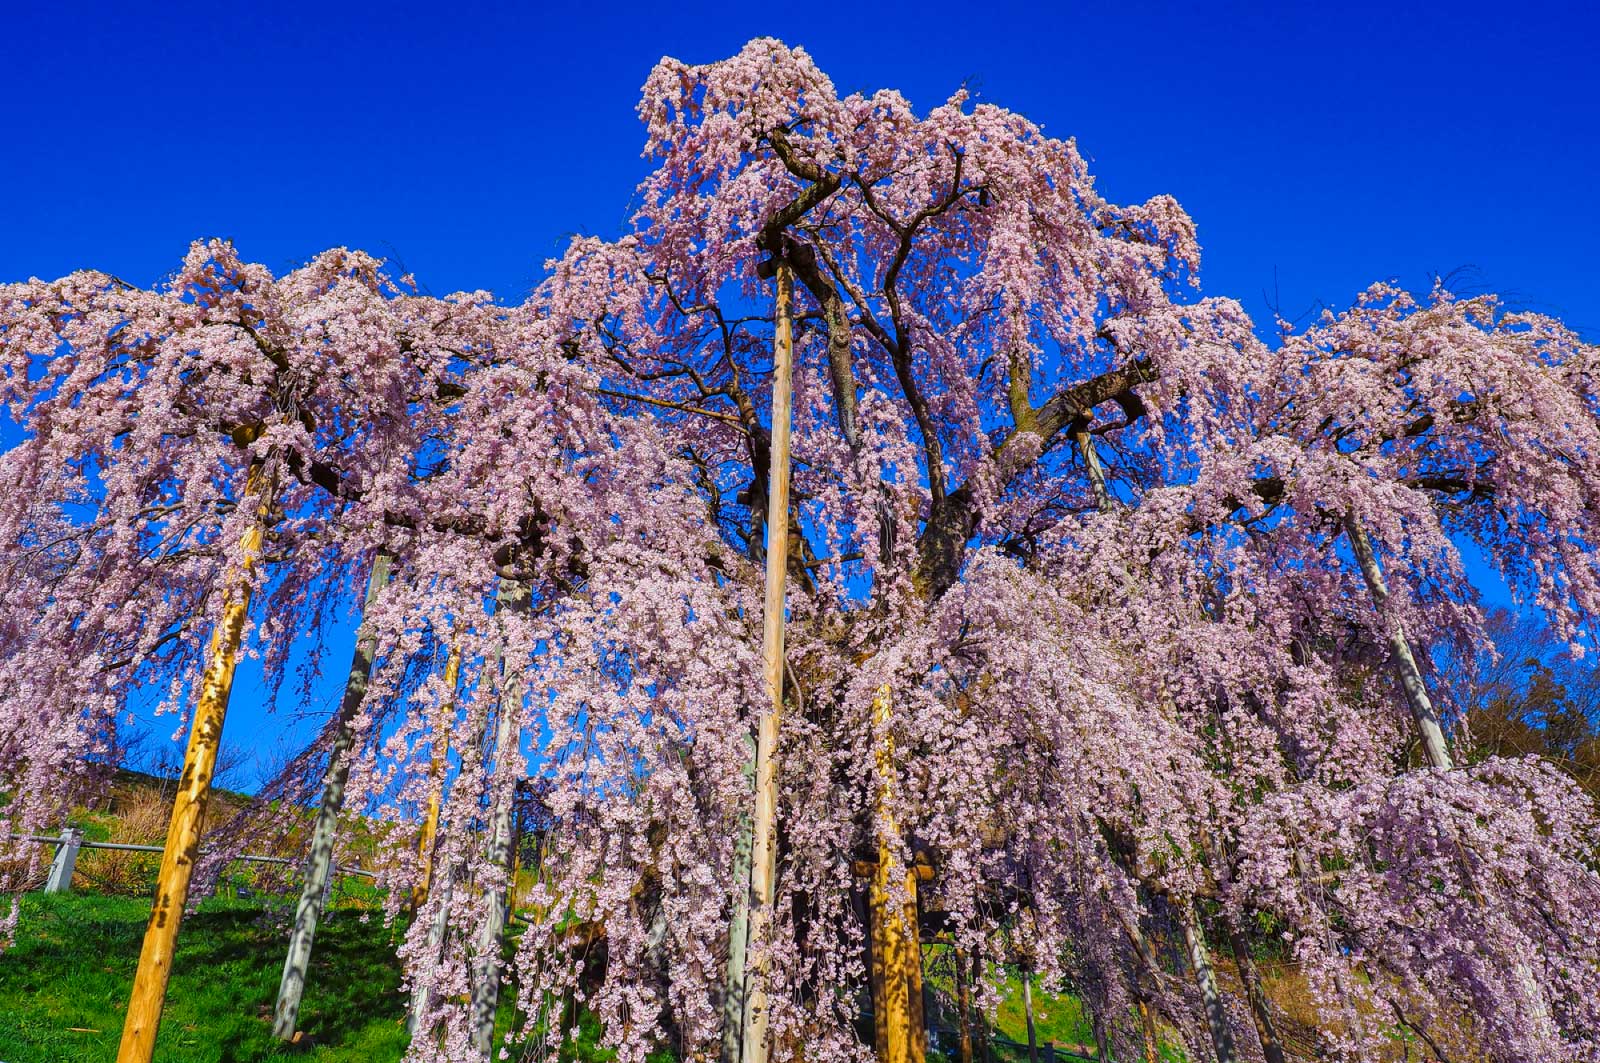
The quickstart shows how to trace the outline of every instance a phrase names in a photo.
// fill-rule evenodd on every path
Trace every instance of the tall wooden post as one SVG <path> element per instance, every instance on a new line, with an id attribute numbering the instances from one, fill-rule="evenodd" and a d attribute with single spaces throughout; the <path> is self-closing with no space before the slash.
<path id="1" fill-rule="evenodd" d="M 1434 768 L 1451 769 L 1452 762 L 1437 713 L 1431 701 L 1405 629 L 1400 622 L 1386 617 L 1385 624 L 1393 659 L 1408 705 L 1412 712 L 1427 761 Z M 1351 513 L 1345 522 L 1348 537 L 1375 607 L 1380 614 L 1384 613 L 1389 594 L 1370 539 L 1356 517 Z"/>
<path id="2" fill-rule="evenodd" d="M 1271 1014 L 1268 998 L 1258 969 L 1250 952 L 1248 941 L 1237 926 L 1229 926 L 1230 943 L 1251 1010 L 1265 1063 L 1286 1063 L 1285 1051 Z"/>
<path id="3" fill-rule="evenodd" d="M 1190 902 L 1179 914 L 1189 961 L 1201 993 L 1203 1007 L 1211 1035 L 1217 1063 L 1236 1063 L 1238 1057 L 1222 994 L 1217 983 L 1208 947 L 1197 908 Z"/>
<path id="4" fill-rule="evenodd" d="M 737 828 L 732 865 L 732 881 L 737 885 L 731 906 L 728 937 L 728 964 L 724 998 L 722 1002 L 723 1026 L 718 1063 L 740 1063 L 746 981 L 746 961 L 749 925 L 752 830 L 751 818 L 748 813 L 742 816 Z M 745 741 L 748 757 L 746 764 L 746 776 L 753 786 L 755 745 L 753 736 L 746 734 Z"/>
<path id="5" fill-rule="evenodd" d="M 420 875 L 411 897 L 411 911 L 413 916 L 422 909 L 433 886 L 436 842 L 451 729 L 454 720 L 455 694 L 459 678 L 460 658 L 459 647 L 452 645 L 447 656 L 444 679 L 446 694 L 436 726 L 430 769 L 430 792 L 419 839 Z M 438 957 L 447 928 L 451 883 L 448 877 L 443 885 L 444 895 L 429 925 L 425 956 L 431 958 Z M 407 1007 L 407 1031 L 410 1038 L 415 1040 L 429 1002 L 427 993 L 414 988 Z"/>
<path id="6" fill-rule="evenodd" d="M 372 563 L 363 606 L 363 623 L 357 640 L 337 721 L 310 847 L 304 882 L 297 907 L 275 1007 L 273 1034 L 282 1041 L 294 1038 L 315 932 L 332 883 L 334 844 L 349 772 L 348 754 L 355 741 L 354 721 L 366 693 L 377 648 L 377 636 L 368 618 L 390 577 L 394 555 L 379 550 Z"/>
<path id="7" fill-rule="evenodd" d="M 926 1054 L 925 1030 L 922 1023 L 921 960 L 916 911 L 916 871 L 907 869 L 898 852 L 898 831 L 890 806 L 895 769 L 893 740 L 886 733 L 875 749 L 876 797 L 880 826 L 876 864 L 872 868 L 868 899 L 872 951 L 871 982 L 873 994 L 875 1047 L 880 1063 L 921 1063 Z M 892 700 L 891 689 L 886 684 L 878 690 L 873 703 L 874 726 L 884 728 L 889 723 Z M 909 898 L 902 908 L 890 904 L 892 884 L 898 880 L 905 882 Z"/>
<path id="8" fill-rule="evenodd" d="M 1023 997 L 1026 1031 L 1030 1063 L 1038 1063 L 1039 1057 L 1031 988 L 1032 974 L 1031 964 L 1024 964 L 1021 969 L 1022 993 Z"/>
<path id="9" fill-rule="evenodd" d="M 418 847 L 421 869 L 417 885 L 413 891 L 411 905 L 413 913 L 424 904 L 431 886 L 435 843 L 441 804 L 445 767 L 447 762 L 450 718 L 454 711 L 454 695 L 459 678 L 460 652 L 452 645 L 447 657 L 444 680 L 448 695 L 436 732 L 430 767 L 431 787 L 420 835 Z"/>
<path id="10" fill-rule="evenodd" d="M 473 1027 L 472 1044 L 482 1060 L 491 1056 L 495 1017 L 499 999 L 502 938 L 509 915 L 510 880 L 490 891 L 473 958 L 471 1002 Z M 518 757 L 525 688 L 522 661 L 507 667 L 504 641 L 499 652 L 499 697 L 494 755 L 495 771 L 508 773 Z M 508 877 L 511 869 L 516 785 L 514 781 L 497 793 L 492 811 L 487 855 L 489 866 Z M 529 609 L 531 591 L 529 583 L 501 578 L 496 607 L 512 613 L 525 613 Z"/>
<path id="11" fill-rule="evenodd" d="M 923 865 L 909 870 L 906 875 L 907 898 L 903 917 L 904 937 L 903 969 L 906 991 L 909 1029 L 908 1058 L 912 1063 L 922 1063 L 926 1060 L 928 1045 L 927 1016 L 925 1010 L 918 888 L 919 875 L 922 870 L 931 873 L 931 867 Z"/>
<path id="12" fill-rule="evenodd" d="M 440 956 L 448 931 L 449 913 L 457 869 L 453 862 L 445 867 L 442 884 L 438 885 L 439 899 L 428 927 L 425 956 L 427 962 L 436 961 Z M 431 1005 L 431 995 L 421 988 L 414 986 L 408 1003 L 407 1028 L 409 1036 L 414 1042 L 422 1031 L 423 1017 Z"/>
<path id="13" fill-rule="evenodd" d="M 254 519 L 241 537 L 240 552 L 245 571 L 229 574 L 221 616 L 212 634 L 159 872 L 155 897 L 134 980 L 117 1059 L 119 1063 L 151 1063 L 181 920 L 198 851 L 204 816 L 251 595 L 249 580 L 261 550 L 265 527 L 275 491 L 275 469 L 255 461 L 247 474 L 244 501 L 255 508 Z"/>
<path id="14" fill-rule="evenodd" d="M 1144 1063 L 1159 1063 L 1159 1051 L 1156 1025 L 1154 1015 L 1146 1002 L 1142 999 L 1137 1002 L 1137 1009 L 1140 1019 L 1143 1043 Z"/>
<path id="15" fill-rule="evenodd" d="M 969 986 L 967 957 L 959 947 L 953 949 L 957 1003 L 958 1042 L 957 1051 L 957 1063 L 974 1063 L 973 1031 L 971 990 Z"/>
<path id="16" fill-rule="evenodd" d="M 776 864 L 775 823 L 777 797 L 776 753 L 783 694 L 785 577 L 788 553 L 792 350 L 792 269 L 781 257 L 777 260 L 772 415 L 766 532 L 766 572 L 763 640 L 765 677 L 769 703 L 758 719 L 755 768 L 755 795 L 751 845 L 749 940 L 756 948 L 753 964 L 747 962 L 741 1055 L 743 1063 L 767 1063 L 769 1054 L 768 941 L 774 905 Z"/>
<path id="17" fill-rule="evenodd" d="M 49 871 L 45 889 L 45 893 L 71 892 L 76 860 L 83 840 L 83 832 L 79 829 L 67 827 L 63 831 Z"/>

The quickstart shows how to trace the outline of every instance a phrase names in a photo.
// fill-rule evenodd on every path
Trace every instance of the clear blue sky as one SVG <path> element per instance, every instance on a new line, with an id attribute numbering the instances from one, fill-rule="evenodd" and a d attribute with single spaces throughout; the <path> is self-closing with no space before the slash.
<path id="1" fill-rule="evenodd" d="M 446 5 L 15 5 L 0 36 L 8 140 L 0 176 L 0 282 L 94 267 L 149 285 L 174 268 L 191 238 L 231 236 L 245 255 L 281 269 L 340 243 L 392 257 L 434 293 L 481 288 L 518 301 L 571 233 L 616 234 L 644 169 L 636 90 L 661 54 L 702 62 L 724 57 L 758 34 L 804 45 L 842 91 L 895 87 L 926 109 L 964 81 L 984 99 L 1024 112 L 1056 136 L 1076 136 L 1108 197 L 1126 202 L 1170 192 L 1198 221 L 1206 292 L 1236 296 L 1262 318 L 1272 291 L 1290 317 L 1321 303 L 1344 305 L 1371 280 L 1388 277 L 1422 287 L 1430 274 L 1473 265 L 1475 286 L 1507 292 L 1600 338 L 1600 62 L 1600 17 L 1585 4 L 1132 4 L 921 4 L 576 4 L 562 7 Z M 265 747 L 280 728 L 242 688 L 228 727 L 232 741 Z"/>

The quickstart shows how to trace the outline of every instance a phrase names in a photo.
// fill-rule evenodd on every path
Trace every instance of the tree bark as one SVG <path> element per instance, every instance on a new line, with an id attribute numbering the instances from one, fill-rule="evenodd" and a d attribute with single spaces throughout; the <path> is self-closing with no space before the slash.
<path id="1" fill-rule="evenodd" d="M 376 651 L 376 634 L 366 620 L 391 576 L 393 555 L 380 550 L 372 561 L 363 607 L 364 624 L 358 635 L 336 724 L 301 892 L 297 906 L 275 1007 L 273 1033 L 279 1040 L 291 1040 L 295 1032 L 315 933 L 332 878 L 334 842 L 339 818 L 342 812 L 349 769 L 348 754 L 354 743 L 353 722 L 366 693 Z"/>
<path id="2" fill-rule="evenodd" d="M 777 798 L 776 751 L 783 696 L 785 581 L 788 557 L 790 458 L 790 410 L 792 395 L 792 271 L 782 258 L 777 261 L 772 422 L 767 520 L 766 575 L 763 636 L 764 673 L 769 701 L 758 720 L 749 909 L 749 940 L 757 949 L 754 964 L 747 963 L 741 1056 L 743 1063 L 767 1063 L 769 1011 L 767 986 L 769 938 L 775 894 L 776 859 L 775 824 Z"/>
<path id="3" fill-rule="evenodd" d="M 118 1063 L 151 1063 L 178 933 L 195 864 L 239 650 L 251 598 L 249 578 L 259 557 L 276 487 L 275 456 L 249 466 L 244 494 L 246 503 L 255 505 L 255 518 L 240 538 L 243 573 L 229 573 L 221 617 L 212 633 L 191 730 L 158 875 L 156 893 L 133 984 L 118 1054 Z"/>
<path id="4" fill-rule="evenodd" d="M 1104 469 L 1087 426 L 1087 422 L 1082 422 L 1073 435 L 1084 460 L 1097 510 L 1101 512 L 1109 511 L 1113 505 L 1107 484 Z"/>
<path id="5" fill-rule="evenodd" d="M 509 914 L 510 881 L 489 890 L 486 912 L 477 943 L 473 966 L 472 995 L 473 1048 L 486 1060 L 492 1051 L 495 1016 L 499 999 L 501 955 L 501 941 Z M 520 662 L 507 669 L 504 645 L 500 652 L 500 693 L 494 755 L 496 773 L 509 771 L 518 757 L 524 687 Z M 498 788 L 493 810 L 487 859 L 493 876 L 506 876 L 510 874 L 516 782 Z M 527 583 L 502 579 L 497 597 L 498 608 L 514 613 L 526 612 L 530 604 L 530 589 Z"/>

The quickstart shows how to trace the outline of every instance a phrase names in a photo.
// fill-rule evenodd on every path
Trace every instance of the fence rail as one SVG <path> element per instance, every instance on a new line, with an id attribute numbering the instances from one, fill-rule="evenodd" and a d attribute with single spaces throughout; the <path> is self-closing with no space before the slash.
<path id="1" fill-rule="evenodd" d="M 45 887 L 47 893 L 70 892 L 79 851 L 84 848 L 153 853 L 163 853 L 164 846 L 114 842 L 85 841 L 80 830 L 69 828 L 59 836 L 20 835 L 21 840 L 57 846 Z M 291 865 L 299 862 L 288 858 L 251 854 L 236 854 L 229 861 Z M 376 878 L 375 872 L 357 868 L 334 866 L 333 873 Z"/>

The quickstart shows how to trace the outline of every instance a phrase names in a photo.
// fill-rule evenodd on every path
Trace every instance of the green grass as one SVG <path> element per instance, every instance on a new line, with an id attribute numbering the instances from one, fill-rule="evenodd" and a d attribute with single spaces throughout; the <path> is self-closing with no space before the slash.
<path id="1" fill-rule="evenodd" d="M 1071 995 L 1056 995 L 1042 991 L 1036 978 L 1032 993 L 1037 1043 L 1055 1042 L 1063 1046 L 1094 1044 L 1092 1023 L 1079 1000 Z M 1020 977 L 1016 970 L 1007 968 L 1005 980 L 999 987 L 1002 997 L 994 1023 L 995 1029 L 1010 1040 L 1023 1043 L 1027 1040 L 1026 1022 Z"/>
<path id="2" fill-rule="evenodd" d="M 310 1049 L 289 1049 L 271 1037 L 270 1020 L 288 933 L 281 918 L 273 918 L 259 900 L 218 896 L 204 902 L 183 924 L 156 1051 L 160 1063 L 386 1063 L 402 1057 L 407 1041 L 394 945 L 401 928 L 386 928 L 376 913 L 364 924 L 357 908 L 339 907 L 319 927 L 299 1025 L 313 1040 Z M 115 1058 L 124 1011 L 149 910 L 148 899 L 75 893 L 24 895 L 17 943 L 0 956 L 0 1063 L 108 1063 Z M 1035 985 L 1034 1000 L 1038 1042 L 1092 1044 L 1092 1029 L 1080 1003 L 1073 996 L 1048 994 Z M 993 1029 L 1014 1041 L 1026 1042 L 1020 983 L 1016 971 L 1007 968 Z M 576 1063 L 605 1063 L 613 1054 L 595 1047 L 600 1030 L 592 1015 L 583 1013 L 580 1044 L 563 1046 L 562 1058 Z M 937 963 L 928 972 L 933 988 L 950 993 Z M 498 1026 L 505 1030 L 514 1016 L 506 993 Z"/>
<path id="3" fill-rule="evenodd" d="M 267 919 L 259 903 L 218 897 L 204 903 L 183 924 L 155 1055 L 165 1063 L 250 1063 L 284 1060 L 347 1063 L 398 1059 L 405 1048 L 404 1009 L 390 931 L 376 916 L 363 925 L 356 910 L 336 910 L 319 928 L 300 1024 L 315 1042 L 310 1051 L 288 1050 L 271 1037 L 269 1021 L 288 935 L 276 920 Z M 149 910 L 149 900 L 81 894 L 55 895 L 25 895 L 16 945 L 0 956 L 0 1061 L 7 1063 L 96 1063 L 115 1059 L 124 1012 Z"/>

